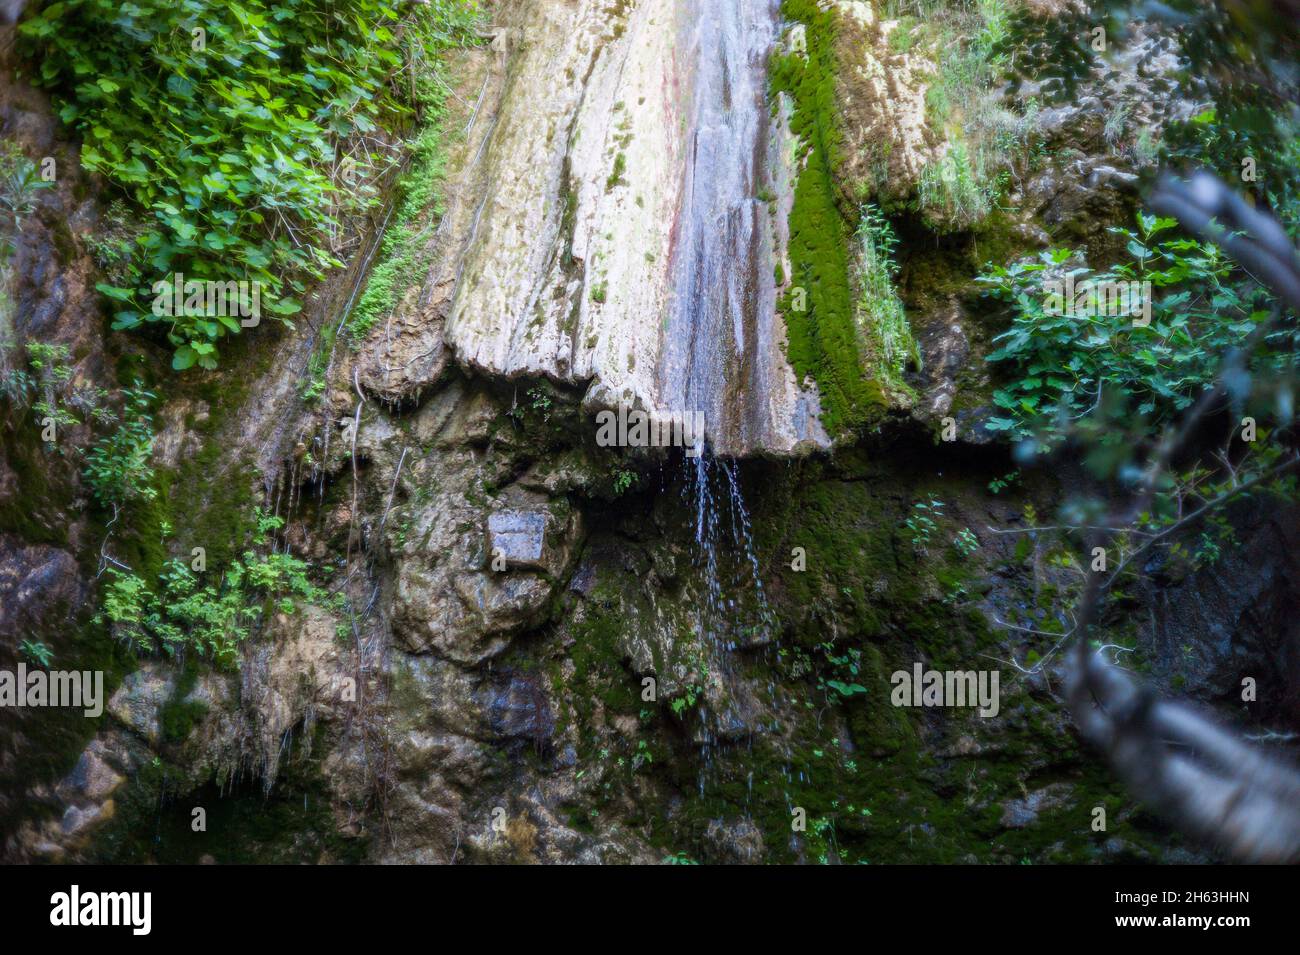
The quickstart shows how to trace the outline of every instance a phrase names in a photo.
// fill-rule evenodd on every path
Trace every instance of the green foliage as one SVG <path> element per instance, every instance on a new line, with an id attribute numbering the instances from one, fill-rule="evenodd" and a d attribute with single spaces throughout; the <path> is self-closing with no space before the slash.
<path id="1" fill-rule="evenodd" d="M 30 160 L 11 142 L 0 143 L 0 233 L 16 233 L 21 231 L 23 221 L 34 210 L 38 191 L 52 187 L 52 183 L 43 180 L 39 175 L 36 164 Z"/>
<path id="2" fill-rule="evenodd" d="M 995 267 L 979 277 L 992 295 L 1012 305 L 1012 325 L 994 340 L 1001 345 L 986 360 L 1004 365 L 1013 376 L 993 397 L 1003 413 L 985 426 L 1018 438 L 1036 434 L 1045 445 L 1057 443 L 1068 426 L 1101 405 L 1104 395 L 1107 407 L 1155 423 L 1186 407 L 1218 371 L 1222 355 L 1241 342 L 1264 316 L 1268 297 L 1256 287 L 1236 281 L 1231 263 L 1217 247 L 1170 234 L 1176 222 L 1139 214 L 1137 231 L 1113 229 L 1125 237 L 1128 260 L 1100 273 L 1081 267 L 1065 269 L 1075 255 L 1067 249 L 1043 252 L 1038 260 Z M 1115 309 L 1051 309 L 1043 285 L 1045 277 L 1074 275 L 1077 288 L 1085 277 L 1095 282 L 1150 282 L 1153 295 L 1150 325 L 1141 326 L 1128 314 L 1091 314 Z"/>
<path id="3" fill-rule="evenodd" d="M 972 531 L 968 528 L 964 528 L 954 539 L 953 544 L 956 549 L 963 559 L 968 558 L 976 552 L 980 548 L 980 543 Z"/>
<path id="4" fill-rule="evenodd" d="M 668 865 L 698 865 L 699 863 L 691 858 L 685 851 L 679 851 L 664 858 L 663 864 Z"/>
<path id="5" fill-rule="evenodd" d="M 542 387 L 531 387 L 526 393 L 524 401 L 520 402 L 516 393 L 512 407 L 505 412 L 518 425 L 531 418 L 535 422 L 545 423 L 550 421 L 554 404 L 554 400 L 551 394 Z"/>
<path id="6" fill-rule="evenodd" d="M 672 699 L 670 703 L 670 709 L 678 718 L 683 718 L 688 711 L 694 708 L 704 695 L 704 688 L 696 684 L 689 684 L 684 687 L 680 695 Z"/>
<path id="7" fill-rule="evenodd" d="M 48 667 L 54 658 L 53 650 L 48 645 L 41 641 L 36 641 L 29 639 L 25 639 L 20 642 L 19 651 L 28 660 L 42 667 Z"/>
<path id="8" fill-rule="evenodd" d="M 394 221 L 385 233 L 380 252 L 380 259 L 368 278 L 365 290 L 359 299 L 348 326 L 350 336 L 357 345 L 379 319 L 387 317 L 396 305 L 400 294 L 408 288 L 413 275 L 417 274 L 416 261 L 420 239 L 428 236 L 427 230 L 420 228 L 419 217 L 432 202 L 436 215 L 442 212 L 440 197 L 445 161 L 445 150 L 440 128 L 430 125 L 414 142 L 411 171 L 404 177 L 399 187 L 402 197 Z"/>
<path id="9" fill-rule="evenodd" d="M 32 407 L 38 421 L 51 420 L 60 428 L 83 424 L 109 424 L 116 420 L 116 416 L 104 403 L 109 394 L 104 389 L 76 382 L 68 346 L 58 343 L 49 343 L 32 340 L 25 343 L 26 366 L 9 367 L 0 372 L 0 391 L 18 408 Z M 0 340 L 0 349 L 6 344 Z"/>
<path id="10" fill-rule="evenodd" d="M 903 304 L 895 289 L 898 267 L 894 255 L 898 240 L 890 223 L 875 205 L 865 205 L 857 232 L 858 252 L 859 316 L 864 325 L 864 351 L 878 355 L 879 373 L 884 377 L 897 381 L 909 365 L 920 366 L 920 355 L 907 320 Z"/>
<path id="11" fill-rule="evenodd" d="M 621 496 L 634 486 L 637 480 L 637 472 L 620 469 L 615 472 L 613 483 L 613 493 L 615 497 Z"/>
<path id="12" fill-rule="evenodd" d="M 430 232 L 425 219 L 443 215 L 442 194 L 449 132 L 445 129 L 446 101 L 451 92 L 443 56 L 446 50 L 479 42 L 475 29 L 482 18 L 477 3 L 443 0 L 435 5 L 433 19 L 421 22 L 410 49 L 417 89 L 416 100 L 422 115 L 422 127 L 412 143 L 410 166 L 397 185 L 398 201 L 393 219 L 385 233 L 377 260 L 347 327 L 354 343 L 359 343 L 374 324 L 389 315 L 418 272 L 418 254 Z"/>
<path id="13" fill-rule="evenodd" d="M 921 548 L 928 546 L 934 533 L 937 529 L 937 519 L 941 519 L 943 515 L 944 502 L 937 500 L 923 501 L 915 503 L 909 516 L 905 522 L 905 526 L 911 533 L 911 542 L 914 547 Z"/>
<path id="14" fill-rule="evenodd" d="M 1256 193 L 1279 218 L 1294 240 L 1300 240 L 1300 110 L 1293 106 L 1288 110 L 1263 99 L 1253 90 L 1246 95 L 1230 88 L 1216 90 L 1220 106 L 1210 108 L 1171 128 L 1161 145 L 1169 163 L 1207 167 L 1242 190 Z M 1254 179 L 1243 179 L 1248 170 L 1242 165 L 1247 159 L 1253 168 Z"/>
<path id="15" fill-rule="evenodd" d="M 125 406 L 121 422 L 113 432 L 95 442 L 86 454 L 85 475 L 97 500 L 104 506 L 116 508 L 131 501 L 151 501 L 156 495 L 153 479 L 152 455 L 154 435 L 152 415 L 149 410 L 155 395 L 140 388 L 138 381 L 135 387 L 124 390 Z"/>
<path id="16" fill-rule="evenodd" d="M 1017 469 L 1002 476 L 991 480 L 987 486 L 990 493 L 997 495 L 1019 480 L 1020 476 L 1019 470 Z"/>
<path id="17" fill-rule="evenodd" d="M 385 0 L 154 0 L 65 0 L 48 5 L 19 28 L 30 57 L 41 65 L 37 79 L 53 91 L 61 119 L 83 135 L 82 164 L 120 186 L 153 225 L 137 238 L 126 285 L 99 287 L 120 305 L 113 326 L 123 330 L 162 320 L 184 368 L 195 356 L 204 367 L 215 366 L 214 342 L 241 329 L 238 320 L 224 316 L 155 317 L 147 302 L 152 283 L 178 272 L 190 279 L 259 281 L 269 292 L 263 309 L 284 321 L 298 310 L 303 277 L 318 276 L 337 262 L 325 246 L 341 215 L 366 201 L 365 190 L 338 191 L 331 178 L 345 142 L 370 132 L 404 108 L 389 91 L 388 77 L 403 65 L 397 6 Z M 411 16 L 441 23 L 451 6 L 467 7 L 463 0 L 417 6 Z"/>
<path id="18" fill-rule="evenodd" d="M 341 601 L 310 581 L 307 562 L 286 553 L 261 554 L 247 549 L 241 559 L 233 560 L 215 582 L 207 583 L 180 559 L 168 560 L 154 588 L 133 572 L 110 566 L 99 619 L 112 624 L 117 635 L 136 653 L 163 652 L 170 657 L 189 649 L 221 665 L 230 666 L 236 662 L 239 645 L 247 639 L 269 607 L 291 614 L 296 608 L 295 598 L 337 609 Z"/>
<path id="19" fill-rule="evenodd" d="M 835 676 L 830 679 L 823 674 L 818 674 L 817 683 L 827 699 L 846 700 L 868 693 L 867 688 L 858 681 L 862 671 L 862 651 L 855 647 L 849 647 L 842 653 L 837 653 L 832 642 L 821 643 L 818 648 L 825 657 Z"/>

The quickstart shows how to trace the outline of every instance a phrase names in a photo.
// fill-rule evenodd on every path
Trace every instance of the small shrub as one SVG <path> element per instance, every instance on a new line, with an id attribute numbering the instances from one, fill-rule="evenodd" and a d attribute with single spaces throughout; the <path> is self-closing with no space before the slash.
<path id="1" fill-rule="evenodd" d="M 1011 326 L 993 340 L 1001 346 L 986 358 L 1010 371 L 1010 379 L 993 394 L 1000 413 L 985 426 L 1019 439 L 1033 435 L 1048 446 L 1058 442 L 1068 422 L 1083 420 L 1093 409 L 1158 424 L 1188 406 L 1218 371 L 1221 356 L 1243 341 L 1266 315 L 1269 296 L 1257 286 L 1238 281 L 1231 263 L 1216 246 L 1176 236 L 1174 220 L 1139 214 L 1137 230 L 1112 229 L 1125 239 L 1128 260 L 1100 273 L 1068 265 L 1076 258 L 1072 250 L 1058 249 L 1042 253 L 1037 259 L 991 268 L 978 278 L 993 296 L 1011 304 Z M 1141 326 L 1128 314 L 1082 314 L 1067 308 L 1049 310 L 1044 277 L 1073 273 L 1077 289 L 1085 278 L 1097 283 L 1149 282 L 1152 292 L 1150 324 Z M 1127 432 L 1114 430 L 1111 442 Z"/>
<path id="2" fill-rule="evenodd" d="M 972 531 L 968 528 L 964 528 L 954 539 L 953 544 L 955 548 L 963 559 L 968 558 L 979 549 L 980 543 Z"/>
<path id="3" fill-rule="evenodd" d="M 87 452 L 85 474 L 96 499 L 103 505 L 115 509 L 131 501 L 153 499 L 156 495 L 153 480 L 152 454 L 154 437 L 153 420 L 148 408 L 155 397 L 153 393 L 141 390 L 137 381 L 136 387 L 124 391 L 126 402 L 121 422 L 113 433 L 97 441 Z"/>
<path id="4" fill-rule="evenodd" d="M 912 513 L 905 522 L 905 526 L 911 533 L 911 542 L 914 547 L 922 549 L 928 546 L 934 533 L 937 529 L 937 520 L 942 518 L 944 505 L 942 501 L 935 499 L 927 502 L 921 501 L 913 505 Z"/>
<path id="5" fill-rule="evenodd" d="M 0 232 L 16 233 L 21 231 L 23 222 L 35 209 L 38 192 L 54 185 L 40 177 L 36 164 L 30 160 L 11 142 L 0 143 Z"/>

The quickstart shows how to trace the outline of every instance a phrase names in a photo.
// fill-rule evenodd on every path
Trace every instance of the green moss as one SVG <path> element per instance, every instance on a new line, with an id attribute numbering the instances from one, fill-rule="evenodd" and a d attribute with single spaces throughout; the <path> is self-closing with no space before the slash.
<path id="1" fill-rule="evenodd" d="M 621 639 L 626 620 L 620 597 L 606 584 L 595 589 L 587 604 L 585 614 L 572 630 L 575 641 L 570 651 L 573 668 L 573 697 L 580 711 L 575 715 L 580 726 L 590 725 L 591 704 L 598 699 L 612 713 L 636 713 L 639 705 L 634 676 L 627 667 Z"/>
<path id="2" fill-rule="evenodd" d="M 835 57 L 836 13 L 824 10 L 813 0 L 784 0 L 782 8 L 785 18 L 802 22 L 806 27 L 807 55 L 792 54 L 776 58 L 772 69 L 773 90 L 789 94 L 795 104 L 791 126 L 804 148 L 804 165 L 796 183 L 789 223 L 789 254 L 792 286 L 780 297 L 779 306 L 786 322 L 788 356 L 800 380 L 810 376 L 820 388 L 823 424 L 833 436 L 864 427 L 879 416 L 887 405 L 881 388 L 864 374 L 854 315 L 854 298 L 850 276 L 850 233 L 837 204 L 832 174 L 839 164 L 842 139 L 835 106 Z"/>
<path id="3" fill-rule="evenodd" d="M 28 544 L 48 544 L 60 547 L 66 546 L 68 522 L 64 516 L 72 505 L 73 491 L 68 483 L 51 476 L 63 470 L 62 463 L 54 460 L 59 453 L 58 447 L 49 450 L 40 440 L 40 425 L 32 417 L 12 429 L 8 429 L 0 441 L 0 453 L 15 477 L 20 493 L 0 500 L 0 532 L 16 534 Z"/>
<path id="4" fill-rule="evenodd" d="M 424 222 L 431 217 L 436 221 L 442 215 L 448 139 L 443 120 L 445 115 L 439 110 L 414 141 L 409 171 L 399 180 L 393 220 L 383 237 L 377 263 L 372 270 L 347 326 L 353 343 L 359 343 L 375 323 L 390 314 L 403 295 L 422 274 L 415 262 L 428 232 Z"/>
<path id="5" fill-rule="evenodd" d="M 625 181 L 623 177 L 627 167 L 626 156 L 623 152 L 619 152 L 615 158 L 613 169 L 606 182 L 606 191 L 608 192 L 621 185 L 625 185 Z"/>
<path id="6" fill-rule="evenodd" d="M 202 721 L 209 708 L 206 704 L 200 701 L 186 701 L 197 683 L 198 673 L 197 665 L 191 659 L 182 670 L 170 699 L 164 703 L 159 712 L 159 721 L 162 739 L 168 743 L 180 743 L 187 739 L 196 724 Z"/>

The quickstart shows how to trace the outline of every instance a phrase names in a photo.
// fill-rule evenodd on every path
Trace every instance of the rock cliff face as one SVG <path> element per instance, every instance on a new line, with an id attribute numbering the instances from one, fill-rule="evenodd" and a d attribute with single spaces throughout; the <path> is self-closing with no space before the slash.
<path id="1" fill-rule="evenodd" d="M 488 187 L 479 202 L 446 327 L 446 339 L 461 361 L 480 372 L 506 377 L 541 376 L 583 387 L 588 411 L 625 404 L 662 416 L 702 410 L 713 446 L 721 453 L 790 452 L 826 443 L 816 416 L 816 390 L 801 388 L 784 356 L 772 266 L 777 230 L 770 164 L 777 137 L 768 113 L 766 66 L 778 29 L 775 0 L 660 0 L 611 6 L 601 0 L 524 5 L 508 30 L 517 40 L 510 81 L 484 161 Z"/>
<path id="2" fill-rule="evenodd" d="M 104 229 L 95 183 L 69 171 L 21 239 L 9 288 L 14 336 L 68 344 L 72 382 L 108 388 L 129 371 L 167 382 L 155 420 L 159 500 L 112 530 L 111 556 L 140 570 L 204 545 L 213 568 L 239 558 L 269 512 L 284 519 L 270 546 L 307 561 L 331 598 L 270 604 L 233 665 L 127 653 L 94 614 L 109 534 L 75 465 L 42 449 L 29 420 L 7 406 L 0 456 L 0 670 L 16 662 L 20 638 L 42 636 L 63 664 L 105 669 L 111 694 L 102 719 L 46 723 L 26 712 L 0 730 L 0 855 L 9 860 L 130 861 L 657 862 L 684 856 L 711 861 L 1130 861 L 1191 857 L 1083 751 L 1062 711 L 1056 668 L 1004 676 L 1000 716 L 890 705 L 891 673 L 916 665 L 977 670 L 1042 648 L 996 620 L 1047 622 L 1051 601 L 1068 583 L 1046 538 L 989 534 L 989 526 L 1025 526 L 1063 500 L 1062 475 L 1024 475 L 980 430 L 990 389 L 982 361 L 995 323 L 971 293 L 983 241 L 1010 255 L 1037 251 L 1057 227 L 1100 245 L 1134 202 L 1124 183 L 1138 165 L 1101 136 L 1104 85 L 1075 114 L 1044 119 L 1054 157 L 1010 188 L 1012 211 L 956 232 L 905 212 L 899 288 L 922 360 L 881 390 L 882 414 L 832 449 L 813 376 L 798 381 L 779 298 L 792 289 L 791 225 L 810 185 L 825 186 L 817 239 L 846 260 L 852 239 L 835 208 L 915 201 L 924 172 L 953 145 L 923 115 L 932 63 L 889 40 L 898 26 L 865 2 L 800 4 L 821 35 L 770 0 L 510 0 L 492 5 L 491 41 L 457 56 L 445 194 L 424 221 L 418 271 L 392 311 L 349 348 L 321 342 L 346 320 L 385 219 L 352 223 L 360 252 L 311 295 L 295 330 L 236 344 L 224 370 L 172 379 L 161 348 L 104 330 L 93 299 L 92 239 Z M 1170 682 L 1183 640 L 1197 659 L 1192 689 L 1207 700 L 1223 696 L 1239 660 L 1285 659 L 1265 679 L 1292 693 L 1298 635 L 1276 626 L 1297 603 L 1289 524 L 1243 514 L 1252 557 L 1143 593 L 1133 641 Z M 624 402 L 657 414 L 702 410 L 713 452 L 698 460 L 598 446 L 591 414 Z M 773 53 L 841 67 L 820 102 L 841 119 L 832 161 L 794 130 L 809 108 L 768 81 Z M 76 171 L 75 148 L 58 141 L 48 103 L 8 79 L 0 87 L 0 132 Z M 946 505 L 933 542 L 908 525 L 920 501 Z M 1186 594 L 1232 591 L 1233 629 Z M 327 369 L 319 404 L 303 400 L 299 384 L 314 362 Z M 930 430 L 951 413 L 964 440 L 937 446 Z M 1088 828 L 1095 805 L 1108 808 L 1111 830 L 1099 837 Z M 947 545 L 963 527 L 979 539 L 971 555 Z M 193 808 L 207 810 L 207 832 L 190 828 Z"/>

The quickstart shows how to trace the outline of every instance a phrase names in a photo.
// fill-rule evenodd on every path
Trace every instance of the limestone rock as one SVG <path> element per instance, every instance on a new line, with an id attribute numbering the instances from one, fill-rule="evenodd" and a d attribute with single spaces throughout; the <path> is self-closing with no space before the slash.
<path id="1" fill-rule="evenodd" d="M 763 53 L 776 35 L 776 6 L 761 0 L 722 4 L 653 0 L 611 8 L 604 0 L 531 3 L 520 15 L 518 47 L 481 173 L 488 185 L 455 288 L 444 337 L 463 364 L 505 378 L 541 376 L 588 388 L 587 410 L 626 404 L 661 416 L 693 409 L 704 411 L 711 442 L 724 453 L 789 452 L 825 441 L 801 410 L 807 402 L 784 357 L 769 257 L 770 226 L 745 154 L 758 158 L 767 151 L 768 127 Z M 725 248 L 697 246 L 692 231 L 697 220 L 714 232 L 719 216 L 727 221 Z M 713 163 L 710 181 L 695 187 L 692 171 L 696 161 Z M 715 113 L 726 88 L 732 109 Z M 691 332 L 695 322 L 708 323 L 708 331 Z"/>
<path id="2" fill-rule="evenodd" d="M 890 34 L 899 27 L 898 21 L 877 21 L 870 4 L 859 0 L 841 0 L 835 5 L 840 13 L 835 52 L 841 65 L 835 76 L 836 103 L 844 138 L 840 151 L 841 162 L 834 172 L 841 200 L 855 216 L 863 196 L 871 195 L 884 204 L 903 201 L 915 195 L 924 166 L 940 157 L 945 144 L 928 126 L 925 95 L 935 65 L 917 51 L 902 52 L 891 49 Z"/>
<path id="3" fill-rule="evenodd" d="M 1000 823 L 1005 828 L 1025 828 L 1037 822 L 1041 813 L 1067 805 L 1073 790 L 1071 786 L 1059 782 L 1029 793 L 1021 799 L 1011 800 L 1004 804 Z"/>
<path id="4" fill-rule="evenodd" d="M 157 663 L 149 662 L 127 676 L 108 702 L 107 711 L 152 744 L 157 744 L 160 739 L 160 712 L 163 705 L 173 694 L 175 687 L 175 674 L 171 669 Z"/>
<path id="5" fill-rule="evenodd" d="M 95 738 L 82 754 L 71 774 L 62 781 L 58 788 L 59 795 L 66 800 L 78 799 L 101 802 L 113 793 L 125 780 L 125 776 L 108 764 L 104 757 L 106 747 L 101 740 Z"/>

